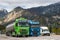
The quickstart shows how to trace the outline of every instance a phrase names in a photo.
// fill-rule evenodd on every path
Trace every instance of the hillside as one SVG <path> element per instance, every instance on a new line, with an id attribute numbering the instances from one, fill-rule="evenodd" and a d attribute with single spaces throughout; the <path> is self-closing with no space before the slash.
<path id="1" fill-rule="evenodd" d="M 60 15 L 60 3 L 56 3 L 54 4 L 53 4 L 46 6 L 37 7 L 29 9 L 28 9 L 30 12 L 40 16 L 51 16 Z"/>
<path id="2" fill-rule="evenodd" d="M 29 9 L 24 9 L 20 7 L 19 6 L 15 8 L 10 12 L 9 12 L 1 23 L 1 24 L 6 25 L 11 23 L 15 21 L 15 19 L 22 17 L 29 19 L 40 21 L 42 25 L 44 24 L 48 24 L 49 19 L 50 20 L 54 19 L 52 20 L 55 20 L 57 18 L 53 19 L 53 15 L 54 16 L 57 16 L 55 15 L 60 16 L 60 3 L 56 3 L 54 4 L 53 4 L 46 6 L 37 7 Z"/>
<path id="3" fill-rule="evenodd" d="M 11 23 L 15 21 L 15 19 L 22 17 L 29 19 L 33 16 L 30 12 L 20 7 L 18 7 L 14 8 L 10 13 L 9 11 L 8 16 L 7 14 L 4 20 L 1 24 L 5 25 Z"/>
<path id="4" fill-rule="evenodd" d="M 5 9 L 0 9 L 0 18 L 2 18 L 6 15 L 8 14 L 7 10 Z"/>
<path id="5" fill-rule="evenodd" d="M 9 12 L 5 9 L 1 9 L 0 7 L 0 25 L 8 13 Z"/>

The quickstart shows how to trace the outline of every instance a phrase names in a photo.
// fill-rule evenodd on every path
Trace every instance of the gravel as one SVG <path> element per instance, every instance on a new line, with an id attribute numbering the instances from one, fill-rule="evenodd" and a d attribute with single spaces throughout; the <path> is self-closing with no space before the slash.
<path id="1" fill-rule="evenodd" d="M 2 36 L 0 33 L 0 40 L 60 40 L 60 35 L 54 35 L 48 36 L 44 36 L 32 37 L 13 37 L 7 36 L 3 34 Z"/>

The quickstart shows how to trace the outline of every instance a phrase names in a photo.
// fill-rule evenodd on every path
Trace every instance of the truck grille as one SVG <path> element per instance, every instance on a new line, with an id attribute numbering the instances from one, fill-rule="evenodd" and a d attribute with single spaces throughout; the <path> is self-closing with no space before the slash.
<path id="1" fill-rule="evenodd" d="M 23 34 L 27 34 L 29 32 L 25 29 L 21 29 L 20 33 Z"/>
<path id="2" fill-rule="evenodd" d="M 34 31 L 32 32 L 34 33 L 32 34 L 37 35 L 38 32 Z"/>

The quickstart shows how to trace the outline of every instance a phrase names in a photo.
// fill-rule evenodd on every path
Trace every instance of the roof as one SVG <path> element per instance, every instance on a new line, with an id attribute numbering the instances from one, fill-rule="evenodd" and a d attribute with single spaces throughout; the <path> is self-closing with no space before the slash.
<path id="1" fill-rule="evenodd" d="M 39 24 L 39 22 L 35 22 L 35 21 L 28 20 L 29 23 L 32 24 Z"/>
<path id="2" fill-rule="evenodd" d="M 43 29 L 48 29 L 48 27 L 44 26 L 39 27 Z"/>

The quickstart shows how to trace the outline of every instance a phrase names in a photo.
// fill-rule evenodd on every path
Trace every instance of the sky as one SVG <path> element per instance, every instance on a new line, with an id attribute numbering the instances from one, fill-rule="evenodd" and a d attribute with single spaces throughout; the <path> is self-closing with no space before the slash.
<path id="1" fill-rule="evenodd" d="M 58 2 L 60 2 L 60 0 L 0 0 L 0 8 L 7 9 L 9 11 L 10 11 L 16 7 L 19 6 L 25 9 L 32 8 L 32 7 L 45 6 Z"/>

